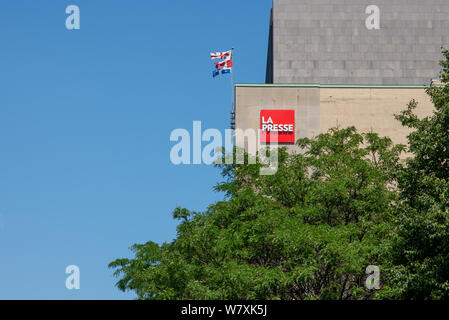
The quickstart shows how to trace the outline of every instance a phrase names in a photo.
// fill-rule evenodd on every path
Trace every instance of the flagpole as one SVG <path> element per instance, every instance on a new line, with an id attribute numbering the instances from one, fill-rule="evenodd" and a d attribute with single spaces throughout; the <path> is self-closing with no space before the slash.
<path id="1" fill-rule="evenodd" d="M 231 73 L 231 130 L 235 130 L 235 107 L 234 88 L 234 48 L 232 48 L 231 51 L 232 64 Z"/>
<path id="2" fill-rule="evenodd" d="M 232 54 L 231 52 L 232 58 L 231 82 L 232 94 L 232 99 L 231 104 L 232 110 L 230 111 L 235 112 L 234 99 L 234 48 L 232 48 Z"/>

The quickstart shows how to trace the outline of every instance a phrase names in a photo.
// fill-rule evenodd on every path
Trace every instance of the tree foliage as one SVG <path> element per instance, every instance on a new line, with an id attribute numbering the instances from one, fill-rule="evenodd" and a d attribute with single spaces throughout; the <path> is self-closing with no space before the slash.
<path id="1" fill-rule="evenodd" d="M 259 176 L 261 164 L 247 165 L 221 165 L 225 180 L 215 188 L 225 193 L 226 199 L 210 206 L 206 212 L 194 212 L 181 208 L 175 210 L 172 216 L 180 221 L 176 238 L 173 242 L 160 245 L 152 242 L 132 247 L 136 255 L 134 259 L 120 259 L 110 264 L 121 278 L 118 283 L 120 290 L 134 290 L 141 299 L 354 299 L 371 297 L 371 293 L 364 289 L 365 269 L 368 265 L 379 263 L 379 253 L 390 222 L 389 207 L 397 195 L 386 186 L 393 182 L 391 172 L 397 165 L 400 147 L 393 147 L 390 139 L 378 137 L 375 133 L 359 134 L 353 128 L 335 129 L 314 139 L 304 139 L 297 141 L 306 153 L 290 155 L 283 149 L 279 150 L 279 169 L 273 176 Z"/>
<path id="2" fill-rule="evenodd" d="M 391 248 L 389 252 L 389 259 L 392 267 L 387 270 L 389 284 L 385 289 L 381 296 L 405 299 L 449 299 L 449 86 L 449 51 L 444 50 L 445 60 L 441 62 L 442 69 L 441 78 L 443 85 L 432 85 L 426 90 L 436 108 L 432 115 L 421 119 L 413 112 L 417 105 L 415 100 L 409 104 L 407 109 L 396 117 L 403 125 L 413 129 L 412 133 L 408 136 L 409 150 L 413 155 L 398 172 L 398 183 L 400 194 L 400 201 L 396 209 L 397 220 Z"/>

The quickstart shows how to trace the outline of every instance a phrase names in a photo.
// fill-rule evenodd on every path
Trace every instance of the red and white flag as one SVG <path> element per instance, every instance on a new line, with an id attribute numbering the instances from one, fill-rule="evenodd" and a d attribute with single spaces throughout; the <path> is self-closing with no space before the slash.
<path id="1" fill-rule="evenodd" d="M 232 50 L 224 52 L 218 52 L 210 53 L 212 61 L 214 59 L 220 59 L 227 60 L 231 58 L 232 56 Z"/>
<path id="2" fill-rule="evenodd" d="M 231 57 L 230 59 L 223 61 L 215 63 L 214 63 L 217 69 L 226 68 L 232 68 L 232 58 Z"/>

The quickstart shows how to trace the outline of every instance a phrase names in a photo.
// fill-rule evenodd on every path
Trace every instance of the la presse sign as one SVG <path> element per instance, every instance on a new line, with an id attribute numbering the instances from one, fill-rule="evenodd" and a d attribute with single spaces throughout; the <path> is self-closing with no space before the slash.
<path id="1" fill-rule="evenodd" d="M 260 120 L 261 138 L 261 143 L 267 143 L 274 142 L 290 144 L 295 144 L 295 110 L 261 110 Z"/>

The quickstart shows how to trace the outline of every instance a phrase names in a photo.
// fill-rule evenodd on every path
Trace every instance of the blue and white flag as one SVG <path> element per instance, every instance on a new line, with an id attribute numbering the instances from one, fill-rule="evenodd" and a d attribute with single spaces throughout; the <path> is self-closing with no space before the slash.
<path id="1" fill-rule="evenodd" d="M 219 75 L 224 74 L 231 73 L 231 68 L 220 68 L 213 71 L 213 77 L 215 77 Z"/>

